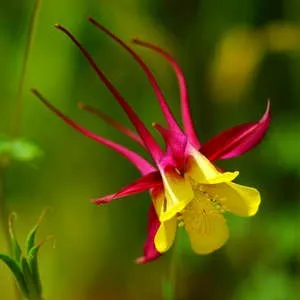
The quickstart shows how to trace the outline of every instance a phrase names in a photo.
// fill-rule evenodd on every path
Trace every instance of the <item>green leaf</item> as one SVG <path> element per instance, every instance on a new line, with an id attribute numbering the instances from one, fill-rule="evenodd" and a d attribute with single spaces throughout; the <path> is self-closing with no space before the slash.
<path id="1" fill-rule="evenodd" d="M 28 255 L 33 247 L 35 246 L 35 240 L 37 231 L 44 218 L 47 211 L 47 209 L 45 209 L 42 213 L 37 223 L 29 233 L 26 239 L 25 247 L 26 255 Z"/>
<path id="2" fill-rule="evenodd" d="M 13 224 L 14 226 L 14 220 L 16 219 L 16 215 L 15 213 L 11 213 L 9 217 L 9 231 L 10 239 L 12 250 L 12 254 L 14 259 L 19 263 L 20 263 L 22 251 L 20 246 L 16 239 Z"/>
<path id="3" fill-rule="evenodd" d="M 30 161 L 34 160 L 38 158 L 42 155 L 42 152 L 38 145 L 28 140 L 24 139 L 19 139 L 11 142 L 11 154 L 14 159 L 20 161 Z"/>
<path id="4" fill-rule="evenodd" d="M 38 265 L 38 252 L 40 248 L 41 245 L 36 245 L 38 246 L 33 247 L 30 251 L 27 258 L 28 264 L 30 268 L 32 276 L 32 278 L 36 287 L 37 292 L 41 295 L 42 293 L 42 286 L 40 278 L 39 270 Z"/>
<path id="5" fill-rule="evenodd" d="M 32 273 L 27 260 L 25 257 L 22 257 L 21 262 L 22 270 L 26 284 L 28 288 L 29 294 L 29 299 L 38 299 L 39 297 L 38 287 L 36 285 L 34 281 Z"/>
<path id="6" fill-rule="evenodd" d="M 34 228 L 30 231 L 26 239 L 25 246 L 25 250 L 27 256 L 29 254 L 31 249 L 35 246 L 35 242 L 36 234 L 40 224 L 36 224 Z"/>
<path id="7" fill-rule="evenodd" d="M 53 239 L 55 237 L 51 236 L 48 236 L 44 241 L 39 244 L 32 247 L 27 256 L 27 261 L 31 271 L 32 277 L 34 281 L 36 288 L 39 294 L 42 295 L 42 286 L 40 278 L 39 270 L 38 265 L 38 252 L 41 247 L 42 246 L 47 242 Z"/>
<path id="8" fill-rule="evenodd" d="M 2 254 L 0 254 L 0 260 L 2 260 L 4 262 L 14 275 L 17 281 L 21 291 L 22 291 L 25 297 L 28 297 L 29 293 L 29 292 L 24 276 L 19 264 L 13 259 L 10 257 L 6 255 Z"/>

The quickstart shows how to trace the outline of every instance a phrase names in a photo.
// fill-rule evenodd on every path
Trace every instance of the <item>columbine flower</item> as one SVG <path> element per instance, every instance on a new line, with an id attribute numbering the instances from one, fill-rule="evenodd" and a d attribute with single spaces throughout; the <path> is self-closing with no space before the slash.
<path id="1" fill-rule="evenodd" d="M 116 193 L 94 200 L 98 204 L 108 203 L 116 199 L 149 190 L 152 201 L 150 205 L 148 227 L 148 234 L 144 247 L 144 254 L 137 262 L 145 262 L 155 259 L 170 248 L 175 238 L 177 226 L 183 225 L 189 236 L 192 249 L 199 254 L 208 254 L 220 248 L 227 240 L 229 235 L 224 213 L 228 212 L 245 217 L 256 215 L 260 202 L 260 194 L 256 189 L 233 183 L 239 172 L 223 172 L 213 164 L 216 160 L 236 157 L 248 151 L 258 144 L 265 134 L 270 122 L 270 108 L 268 103 L 266 110 L 260 121 L 236 126 L 225 131 L 201 145 L 194 129 L 189 107 L 187 87 L 183 73 L 176 61 L 167 53 L 155 45 L 138 40 L 132 41 L 137 45 L 145 47 L 164 57 L 174 70 L 178 80 L 181 97 L 181 106 L 184 129 L 183 131 L 174 118 L 166 101 L 153 75 L 145 63 L 131 48 L 112 33 L 94 20 L 90 18 L 90 22 L 122 46 L 136 61 L 144 71 L 154 91 L 166 121 L 166 128 L 158 124 L 153 124 L 165 141 L 166 149 L 162 149 L 131 107 L 98 67 L 90 55 L 69 31 L 60 25 L 55 25 L 58 29 L 65 33 L 76 45 L 88 61 L 98 76 L 124 110 L 137 131 L 131 131 L 102 113 L 92 108 L 82 104 L 81 108 L 97 114 L 104 120 L 129 137 L 144 147 L 152 157 L 153 163 L 146 161 L 143 157 L 119 144 L 94 134 L 75 123 L 54 107 L 37 91 L 32 90 L 46 106 L 71 126 L 88 137 L 115 150 L 129 160 L 141 172 L 141 177 Z"/>

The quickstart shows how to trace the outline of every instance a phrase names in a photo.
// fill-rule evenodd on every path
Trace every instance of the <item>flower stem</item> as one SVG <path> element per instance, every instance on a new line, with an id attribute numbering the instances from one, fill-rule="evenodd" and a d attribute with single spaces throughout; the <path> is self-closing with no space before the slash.
<path id="1" fill-rule="evenodd" d="M 29 58 L 30 51 L 32 46 L 34 31 L 35 26 L 39 9 L 40 8 L 41 0 L 35 0 L 34 6 L 33 8 L 33 12 L 31 16 L 28 31 L 28 37 L 26 43 L 25 49 L 20 78 L 18 90 L 17 95 L 17 99 L 15 112 L 12 119 L 11 133 L 11 137 L 14 138 L 18 136 L 19 134 L 20 129 L 20 125 L 22 118 L 23 99 L 23 95 L 25 80 Z"/>
<path id="2" fill-rule="evenodd" d="M 176 240 L 172 248 L 172 252 L 170 260 L 169 268 L 168 269 L 167 274 L 163 281 L 163 300 L 175 300 L 176 291 L 177 279 L 178 266 L 179 248 L 179 242 L 177 241 Z"/>

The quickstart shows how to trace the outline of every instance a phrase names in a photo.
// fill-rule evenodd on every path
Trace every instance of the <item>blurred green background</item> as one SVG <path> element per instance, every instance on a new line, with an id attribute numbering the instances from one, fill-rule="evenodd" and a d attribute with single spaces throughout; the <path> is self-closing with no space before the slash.
<path id="1" fill-rule="evenodd" d="M 137 171 L 122 157 L 72 130 L 42 105 L 28 90 L 35 86 L 54 104 L 75 120 L 97 133 L 122 143 L 142 152 L 136 145 L 107 125 L 77 108 L 77 101 L 84 101 L 101 109 L 125 124 L 129 124 L 124 114 L 76 48 L 53 24 L 60 23 L 70 29 L 91 52 L 101 67 L 150 128 L 153 121 L 162 122 L 162 117 L 151 87 L 140 68 L 126 52 L 90 24 L 85 18 L 91 15 L 126 41 L 136 37 L 158 44 L 175 56 L 185 72 L 189 87 L 192 111 L 201 141 L 235 124 L 258 120 L 266 107 L 267 98 L 271 98 L 272 122 L 267 138 L 256 148 L 244 156 L 219 164 L 231 170 L 240 170 L 239 182 L 257 187 L 262 193 L 262 203 L 258 215 L 250 219 L 227 216 L 232 235 L 225 247 L 210 256 L 198 256 L 193 254 L 185 237 L 180 238 L 175 293 L 175 299 L 236 300 L 287 300 L 300 299 L 300 204 L 300 6 L 299 0 L 228 0 L 223 2 L 214 0 L 188 0 L 182 1 L 160 0 L 84 0 L 72 1 L 44 0 L 41 7 L 26 76 L 21 134 L 39 145 L 44 153 L 42 158 L 30 164 L 14 162 L 5 175 L 5 197 L 8 208 L 18 213 L 17 233 L 21 241 L 32 226 L 43 208 L 51 206 L 39 235 L 40 240 L 53 233 L 56 238 L 55 247 L 50 243 L 44 246 L 40 255 L 40 266 L 46 299 L 162 299 L 162 284 L 169 272 L 171 253 L 148 265 L 136 265 L 133 260 L 141 255 L 146 231 L 146 217 L 150 199 L 146 193 L 118 201 L 108 206 L 98 207 L 90 203 L 89 199 L 113 192 L 138 177 Z M 0 91 L 1 107 L 0 134 L 9 134 L 15 104 L 33 0 L 0 1 Z M 178 86 L 174 75 L 165 61 L 150 51 L 137 48 L 156 76 L 176 116 L 180 118 Z M 13 299 L 12 279 L 7 268 L 0 264 L 0 299 Z M 7 251 L 2 233 L 0 239 L 0 252 Z"/>

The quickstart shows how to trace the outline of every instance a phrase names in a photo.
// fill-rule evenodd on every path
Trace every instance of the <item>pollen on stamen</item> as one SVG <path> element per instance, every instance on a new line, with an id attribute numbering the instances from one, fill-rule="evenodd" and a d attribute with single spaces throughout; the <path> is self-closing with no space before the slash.
<path id="1" fill-rule="evenodd" d="M 205 186 L 197 183 L 194 180 L 191 184 L 194 192 L 195 198 L 187 205 L 182 214 L 183 218 L 184 225 L 187 231 L 192 232 L 201 232 L 205 235 L 208 235 L 212 229 L 208 223 L 207 223 L 209 216 L 219 215 L 224 213 L 225 211 L 222 198 L 215 194 L 208 193 L 205 189 Z M 182 227 L 182 224 L 178 225 Z M 181 219 L 177 219 L 181 221 Z"/>
<path id="2" fill-rule="evenodd" d="M 183 214 L 178 214 L 177 217 L 177 223 L 178 227 L 184 227 L 184 221 L 182 215 Z"/>
<path id="3" fill-rule="evenodd" d="M 216 210 L 220 213 L 224 213 L 226 209 L 225 208 L 224 201 L 225 203 L 225 198 L 218 195 L 210 192 L 210 193 L 205 190 L 205 185 L 201 184 L 198 184 L 194 182 L 193 187 L 194 193 L 196 197 L 197 198 L 203 201 L 206 201 L 211 204 L 212 208 Z"/>

